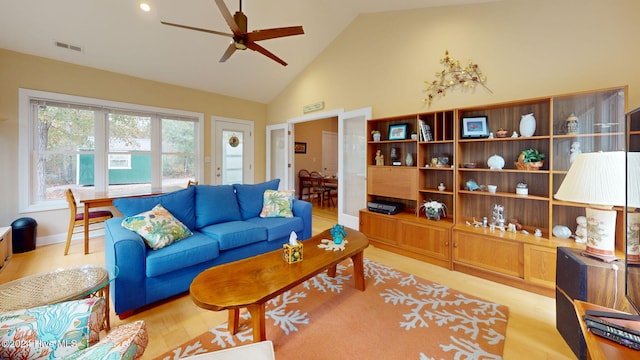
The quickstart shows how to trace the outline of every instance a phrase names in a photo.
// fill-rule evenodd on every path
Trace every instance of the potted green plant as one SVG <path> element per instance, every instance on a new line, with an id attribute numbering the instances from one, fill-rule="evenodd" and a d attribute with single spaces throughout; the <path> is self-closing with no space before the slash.
<path id="1" fill-rule="evenodd" d="M 515 164 L 517 169 L 522 170 L 536 170 L 540 169 L 543 165 L 543 159 L 545 158 L 545 154 L 541 153 L 536 149 L 527 149 L 521 151 L 519 155 Z"/>
<path id="2" fill-rule="evenodd" d="M 440 201 L 434 200 L 428 200 L 430 201 L 425 201 L 419 206 L 419 211 L 424 212 L 427 218 L 427 219 L 438 220 L 442 218 L 446 217 L 446 205 Z"/>
<path id="3" fill-rule="evenodd" d="M 380 131 L 376 130 L 372 130 L 371 132 L 374 141 L 380 141 L 381 137 Z"/>

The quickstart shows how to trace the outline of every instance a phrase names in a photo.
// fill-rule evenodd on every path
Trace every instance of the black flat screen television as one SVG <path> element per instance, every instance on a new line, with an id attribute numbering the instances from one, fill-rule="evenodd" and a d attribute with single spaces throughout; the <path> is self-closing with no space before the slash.
<path id="1" fill-rule="evenodd" d="M 640 313 L 640 108 L 631 111 L 626 114 L 626 148 L 627 154 L 626 158 L 627 198 L 624 214 L 626 227 L 625 235 L 626 253 L 626 265 L 625 296 L 638 313 Z"/>

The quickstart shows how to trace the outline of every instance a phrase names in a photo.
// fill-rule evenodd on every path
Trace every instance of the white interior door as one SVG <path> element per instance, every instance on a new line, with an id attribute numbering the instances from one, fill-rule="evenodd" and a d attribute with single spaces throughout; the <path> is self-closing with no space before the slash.
<path id="1" fill-rule="evenodd" d="M 341 113 L 338 118 L 338 181 L 339 185 L 338 200 L 338 223 L 354 229 L 359 229 L 359 211 L 366 207 L 366 146 L 367 140 L 366 123 L 371 117 L 371 107 Z"/>
<path id="2" fill-rule="evenodd" d="M 212 180 L 213 184 L 219 185 L 223 184 L 228 185 L 236 183 L 253 183 L 254 179 L 254 145 L 253 132 L 254 126 L 252 121 L 216 117 L 212 117 L 213 126 L 212 147 L 213 160 L 212 167 Z"/>
<path id="3" fill-rule="evenodd" d="M 287 135 L 289 131 L 290 124 L 279 124 L 277 125 L 271 125 L 267 126 L 266 135 L 266 144 L 267 148 L 266 159 L 266 180 L 270 180 L 278 178 L 280 179 L 280 184 L 279 189 L 293 189 L 296 184 L 290 182 L 288 170 L 291 166 L 289 159 L 289 143 Z"/>
<path id="4" fill-rule="evenodd" d="M 332 176 L 337 175 L 338 171 L 338 134 L 334 132 L 324 131 L 322 133 L 322 173 L 326 176 Z"/>

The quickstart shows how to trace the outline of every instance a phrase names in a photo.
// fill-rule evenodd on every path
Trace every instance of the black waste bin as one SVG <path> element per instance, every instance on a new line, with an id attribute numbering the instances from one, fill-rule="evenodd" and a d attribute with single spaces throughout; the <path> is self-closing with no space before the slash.
<path id="1" fill-rule="evenodd" d="M 31 218 L 20 218 L 11 223 L 12 231 L 12 239 L 13 253 L 21 253 L 35 250 L 36 245 L 37 223 L 35 219 Z"/>

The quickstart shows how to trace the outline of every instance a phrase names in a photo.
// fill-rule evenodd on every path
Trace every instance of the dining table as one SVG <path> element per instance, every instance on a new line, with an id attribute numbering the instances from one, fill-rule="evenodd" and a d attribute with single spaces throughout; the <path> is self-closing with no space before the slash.
<path id="1" fill-rule="evenodd" d="M 158 195 L 171 192 L 182 189 L 180 186 L 166 186 L 168 187 L 156 188 L 146 188 L 142 189 L 138 188 L 116 189 L 104 191 L 95 191 L 91 190 L 85 191 L 78 191 L 77 198 L 80 203 L 84 205 L 84 215 L 83 219 L 84 223 L 84 242 L 85 256 L 88 252 L 89 232 L 89 213 L 91 208 L 112 206 L 115 199 L 129 197 L 141 197 Z"/>
<path id="2" fill-rule="evenodd" d="M 338 189 L 338 178 L 334 176 L 326 176 L 322 178 L 322 182 L 320 185 L 325 188 L 331 188 L 332 192 L 334 189 L 337 193 Z M 312 176 L 300 176 L 298 183 L 298 198 L 302 200 L 303 189 L 305 183 L 312 183 Z M 311 198 L 308 199 L 311 201 Z"/>

